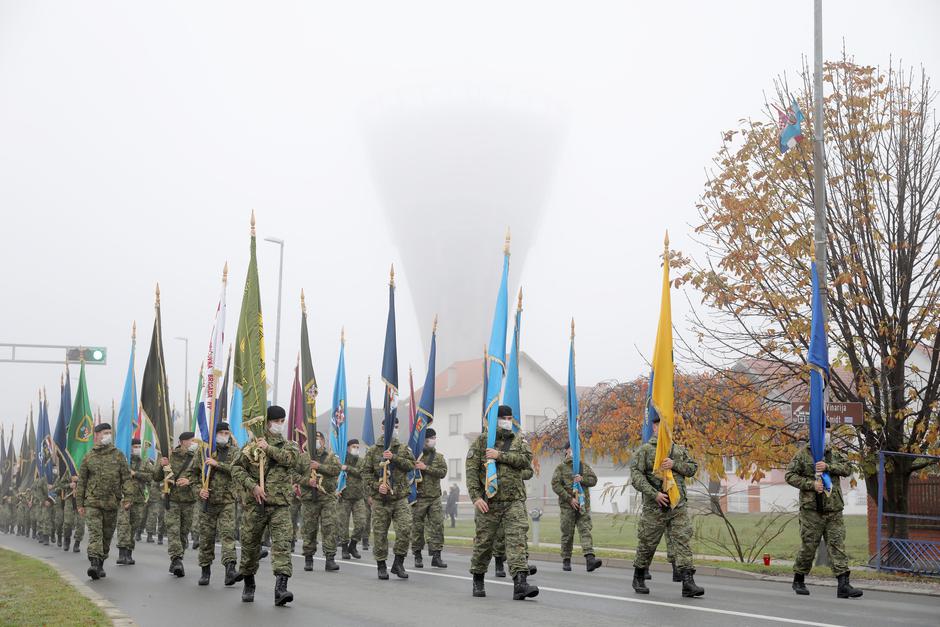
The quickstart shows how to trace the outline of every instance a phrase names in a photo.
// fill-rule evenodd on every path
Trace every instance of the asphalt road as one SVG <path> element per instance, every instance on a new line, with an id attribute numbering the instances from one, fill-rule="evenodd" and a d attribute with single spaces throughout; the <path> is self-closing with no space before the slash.
<path id="1" fill-rule="evenodd" d="M 631 571 L 603 568 L 588 575 L 576 557 L 573 572 L 563 573 L 558 563 L 538 562 L 539 574 L 529 579 L 539 585 L 542 593 L 534 600 L 520 602 L 511 600 L 511 580 L 488 577 L 486 599 L 470 597 L 469 556 L 444 553 L 450 568 L 415 570 L 407 558 L 410 580 L 378 581 L 372 556 L 364 553 L 362 560 L 340 561 L 340 572 L 325 573 L 322 559 L 316 559 L 314 572 L 303 572 L 303 557 L 294 554 L 294 575 L 288 584 L 296 600 L 286 608 L 273 607 L 273 579 L 268 558 L 262 561 L 254 604 L 240 602 L 241 584 L 225 589 L 221 569 L 217 564 L 209 587 L 196 586 L 199 571 L 194 550 L 185 555 L 186 578 L 178 579 L 169 574 L 165 546 L 138 543 L 135 566 L 116 566 L 116 546 L 106 567 L 107 579 L 91 582 L 85 573 L 88 563 L 85 554 L 69 553 L 14 536 L 0 535 L 0 546 L 51 559 L 83 580 L 145 627 L 204 625 L 310 624 L 312 620 L 324 625 L 395 625 L 430 626 L 528 623 L 543 626 L 580 624 L 592 627 L 606 625 L 772 625 L 776 624 L 868 626 L 940 624 L 940 601 L 935 597 L 867 590 L 860 600 L 839 600 L 832 587 L 811 587 L 811 597 L 795 597 L 788 584 L 704 576 L 695 578 L 707 591 L 700 599 L 682 599 L 679 585 L 671 582 L 667 573 L 654 572 L 650 596 L 635 595 L 630 587 Z"/>

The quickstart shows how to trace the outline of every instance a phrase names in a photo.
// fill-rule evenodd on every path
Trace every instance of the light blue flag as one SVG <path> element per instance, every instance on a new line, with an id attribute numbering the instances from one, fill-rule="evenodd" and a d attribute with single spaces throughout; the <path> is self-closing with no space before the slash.
<path id="1" fill-rule="evenodd" d="M 487 448 L 494 448 L 496 438 L 499 398 L 505 371 L 506 340 L 508 319 L 508 295 L 509 241 L 507 236 L 501 280 L 497 298 L 490 340 L 487 353 L 488 369 L 485 412 L 487 429 Z M 486 460 L 486 495 L 491 498 L 496 494 L 498 488 L 497 473 L 495 460 Z"/>
<path id="2" fill-rule="evenodd" d="M 347 404 L 347 393 L 345 363 L 345 342 L 341 339 L 341 347 L 333 393 L 330 439 L 330 444 L 333 451 L 339 458 L 341 466 L 345 464 L 347 452 L 347 422 L 346 418 Z M 347 475 L 346 471 L 341 471 L 337 483 L 337 493 L 342 492 L 346 485 Z"/>
<path id="3" fill-rule="evenodd" d="M 642 442 L 645 443 L 652 437 L 654 423 L 653 418 L 656 412 L 652 402 L 652 395 L 654 376 L 654 370 L 651 368 L 648 384 L 648 389 L 646 397 L 646 410 L 644 414 L 644 420 L 642 426 Z"/>
<path id="4" fill-rule="evenodd" d="M 808 355 L 808 361 L 810 365 L 810 445 L 814 463 L 823 460 L 825 449 L 826 417 L 825 412 L 825 391 L 829 378 L 828 343 L 825 329 L 817 268 L 814 261 L 811 268 L 812 276 L 812 311 L 811 334 Z M 832 484 L 829 472 L 825 472 L 820 475 L 826 494 L 831 492 Z"/>
<path id="5" fill-rule="evenodd" d="M 235 385 L 233 392 L 231 406 L 229 413 L 229 422 L 232 435 L 240 446 L 245 446 L 249 440 L 248 431 L 244 428 L 242 419 L 243 399 L 242 391 L 240 386 Z"/>
<path id="6" fill-rule="evenodd" d="M 569 444 L 572 456 L 572 475 L 580 475 L 582 470 L 581 459 L 581 446 L 579 430 L 579 408 L 575 372 L 574 327 L 574 322 L 572 319 L 567 393 L 568 425 Z M 573 482 L 573 489 L 578 495 L 578 500 L 581 508 L 584 507 L 585 500 L 583 487 L 580 482 Z"/>
<path id="7" fill-rule="evenodd" d="M 139 415 L 138 406 L 138 393 L 136 387 L 135 364 L 136 340 L 136 329 L 132 336 L 132 345 L 122 398 L 117 418 L 115 445 L 125 456 L 129 462 L 131 458 L 131 444 L 136 423 Z"/>
<path id="8" fill-rule="evenodd" d="M 520 288 L 515 319 L 513 336 L 509 354 L 505 385 L 503 396 L 503 404 L 512 408 L 513 416 L 512 429 L 515 434 L 521 430 L 521 412 L 519 378 L 519 361 L 522 303 L 522 292 Z"/>
<path id="9" fill-rule="evenodd" d="M 420 459 L 424 449 L 428 424 L 433 420 L 435 397 L 436 345 L 436 334 L 437 322 L 435 318 L 434 329 L 432 333 L 427 373 L 420 401 L 415 412 L 415 422 L 409 440 L 409 446 L 416 460 Z M 408 473 L 410 488 L 408 500 L 412 504 L 417 498 L 417 485 L 422 479 L 420 470 L 413 470 Z"/>

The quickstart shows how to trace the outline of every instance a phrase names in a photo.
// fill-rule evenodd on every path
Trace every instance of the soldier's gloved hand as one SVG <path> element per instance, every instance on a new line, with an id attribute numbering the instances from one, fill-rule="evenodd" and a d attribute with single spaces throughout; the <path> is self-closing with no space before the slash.
<path id="1" fill-rule="evenodd" d="M 485 455 L 486 459 L 498 460 L 500 455 L 500 451 L 496 449 L 490 448 L 486 448 Z"/>
<path id="2" fill-rule="evenodd" d="M 656 497 L 656 501 L 661 507 L 665 507 L 669 506 L 670 502 L 669 496 L 667 493 L 659 492 Z"/>
<path id="3" fill-rule="evenodd" d="M 380 494 L 385 495 L 388 493 L 388 486 L 383 483 L 379 485 L 378 490 Z"/>
<path id="4" fill-rule="evenodd" d="M 85 516 L 85 509 L 84 507 L 81 507 L 77 508 L 77 511 L 80 516 L 83 517 Z"/>
<path id="5" fill-rule="evenodd" d="M 389 450 L 385 450 L 383 453 L 383 458 L 386 460 L 391 460 L 393 456 L 393 453 Z"/>
<path id="6" fill-rule="evenodd" d="M 483 498 L 479 498 L 474 501 L 474 507 L 482 513 L 487 513 L 489 509 L 487 502 Z"/>
<path id="7" fill-rule="evenodd" d="M 824 472 L 827 470 L 828 466 L 825 461 L 820 461 L 815 464 L 815 471 L 818 472 Z"/>
<path id="8" fill-rule="evenodd" d="M 263 438 L 260 438 L 256 439 L 257 444 L 262 450 L 266 450 L 268 446 L 267 440 Z"/>
<path id="9" fill-rule="evenodd" d="M 204 500 L 208 500 L 209 495 L 209 491 L 204 488 L 200 490 L 199 495 L 200 499 Z"/>
<path id="10" fill-rule="evenodd" d="M 262 489 L 260 485 L 256 485 L 252 490 L 253 497 L 254 497 L 257 503 L 261 504 L 266 501 L 266 492 Z"/>
<path id="11" fill-rule="evenodd" d="M 578 498 L 574 497 L 573 497 L 570 502 L 572 508 L 576 509 L 580 509 L 580 506 Z"/>
<path id="12" fill-rule="evenodd" d="M 211 457 L 207 457 L 205 461 L 209 466 L 216 467 L 218 466 L 218 461 Z"/>
<path id="13" fill-rule="evenodd" d="M 576 483 L 581 483 L 582 481 L 582 476 L 579 474 L 577 474 L 573 476 L 573 482 Z"/>
<path id="14" fill-rule="evenodd" d="M 320 466 L 319 462 L 315 460 L 311 460 L 310 465 L 310 467 L 314 470 L 318 470 Z"/>
<path id="15" fill-rule="evenodd" d="M 182 477 L 184 478 L 179 478 L 176 482 L 176 486 L 179 487 L 186 487 L 190 484 L 190 480 L 188 478 Z"/>
<path id="16" fill-rule="evenodd" d="M 427 466 L 424 462 L 418 461 L 415 464 L 416 469 L 421 470 L 427 470 Z"/>
<path id="17" fill-rule="evenodd" d="M 661 465 L 661 469 L 666 470 L 670 470 L 672 469 L 674 464 L 672 459 L 667 457 L 662 461 Z"/>
<path id="18" fill-rule="evenodd" d="M 129 510 L 131 506 L 131 502 L 129 501 L 124 501 L 123 504 L 123 509 L 125 510 Z"/>
<path id="19" fill-rule="evenodd" d="M 817 479 L 814 483 L 814 488 L 817 493 L 823 493 L 824 491 L 824 487 L 823 483 L 821 479 Z"/>

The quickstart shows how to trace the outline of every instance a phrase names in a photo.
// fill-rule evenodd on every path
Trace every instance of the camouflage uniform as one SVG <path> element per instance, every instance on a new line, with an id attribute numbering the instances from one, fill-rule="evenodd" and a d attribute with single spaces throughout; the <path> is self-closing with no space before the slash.
<path id="1" fill-rule="evenodd" d="M 800 510 L 799 514 L 801 546 L 793 566 L 794 573 L 804 575 L 810 572 L 821 537 L 825 537 L 832 571 L 836 576 L 849 572 L 848 561 L 845 551 L 845 530 L 843 516 L 844 503 L 839 478 L 851 475 L 851 466 L 842 455 L 826 447 L 823 459 L 828 466 L 828 472 L 832 478 L 832 490 L 830 494 L 815 492 L 815 468 L 810 447 L 806 445 L 798 451 L 788 466 L 785 477 L 788 484 L 800 490 Z"/>
<path id="2" fill-rule="evenodd" d="M 383 472 L 384 435 L 377 438 L 375 445 L 369 448 L 360 465 L 360 470 L 364 484 L 372 498 L 372 512 L 373 554 L 376 562 L 384 562 L 388 556 L 388 532 L 390 525 L 394 522 L 396 537 L 393 549 L 395 556 L 406 556 L 410 542 L 412 523 L 412 515 L 408 507 L 407 498 L 409 491 L 407 472 L 414 469 L 414 457 L 407 446 L 393 439 L 390 449 L 393 455 L 388 467 L 391 472 L 392 482 L 390 494 L 383 495 L 378 491 Z"/>
<path id="3" fill-rule="evenodd" d="M 662 508 L 655 500 L 662 486 L 662 479 L 653 472 L 658 436 L 654 434 L 647 443 L 641 445 L 634 455 L 631 465 L 632 487 L 643 495 L 643 505 L 641 515 L 637 526 L 638 544 L 634 562 L 634 568 L 648 568 L 664 532 L 669 534 L 668 543 L 672 546 L 676 567 L 681 570 L 693 568 L 692 552 L 690 545 L 693 530 L 687 507 L 685 479 L 696 474 L 698 466 L 683 447 L 674 443 L 668 457 L 674 461 L 672 472 L 680 493 L 679 502 L 673 507 Z"/>
<path id="4" fill-rule="evenodd" d="M 291 576 L 290 541 L 291 535 L 290 504 L 292 497 L 293 472 L 299 452 L 296 444 L 274 433 L 266 432 L 264 437 L 269 446 L 263 452 L 265 459 L 265 492 L 268 499 L 262 504 L 258 504 L 251 495 L 252 490 L 260 484 L 259 465 L 252 462 L 246 450 L 257 445 L 253 442 L 247 444 L 232 466 L 232 478 L 248 495 L 244 504 L 241 532 L 241 544 L 242 548 L 240 572 L 243 576 L 253 575 L 257 572 L 262 538 L 266 526 L 270 525 L 272 540 L 271 561 L 274 574 Z"/>
<path id="5" fill-rule="evenodd" d="M 67 542 L 71 538 L 73 545 L 77 548 L 84 537 L 85 525 L 85 520 L 77 512 L 77 500 L 75 496 L 75 491 L 77 491 L 77 486 L 73 489 L 71 485 L 71 477 L 64 477 L 67 482 L 64 491 L 63 534 Z"/>
<path id="6" fill-rule="evenodd" d="M 308 484 L 312 476 L 310 465 L 311 457 L 307 452 L 299 454 L 294 469 L 294 483 L 300 487 L 302 507 L 302 526 L 303 552 L 304 556 L 311 556 L 316 552 L 318 531 L 321 532 L 323 555 L 328 558 L 334 557 L 336 552 L 336 532 L 335 528 L 337 499 L 336 492 L 337 483 L 340 472 L 340 463 L 338 457 L 324 448 L 318 448 L 312 457 L 320 464 L 316 472 L 319 478 L 318 488 L 313 488 Z"/>
<path id="7" fill-rule="evenodd" d="M 162 544 L 162 539 L 165 534 L 165 510 L 162 492 L 162 485 L 155 481 L 150 484 L 149 488 L 146 517 L 146 531 L 149 536 L 157 535 L 158 539 Z"/>
<path id="8" fill-rule="evenodd" d="M 487 435 L 483 433 L 475 440 L 468 451 L 465 468 L 467 487 L 471 503 L 482 497 L 489 506 L 489 512 L 483 513 L 475 508 L 475 520 L 476 532 L 470 566 L 470 573 L 477 575 L 486 574 L 493 551 L 495 540 L 500 527 L 504 528 L 511 575 L 529 572 L 526 554 L 528 523 L 525 507 L 526 490 L 522 477 L 523 471 L 531 468 L 532 454 L 528 444 L 522 436 L 506 430 L 498 429 L 494 447 L 502 453 L 496 463 L 498 487 L 494 497 L 486 497 L 486 463 Z"/>
<path id="9" fill-rule="evenodd" d="M 493 545 L 493 555 L 494 559 L 504 561 L 506 556 L 505 535 L 504 527 L 500 526 L 495 537 Z M 534 470 L 530 467 L 523 470 L 519 475 L 524 482 L 530 480 L 534 475 Z M 525 509 L 526 499 L 523 496 L 522 503 Z M 526 555 L 528 560 L 528 546 L 526 546 Z"/>
<path id="10" fill-rule="evenodd" d="M 132 488 L 130 492 L 125 494 L 125 499 L 131 501 L 131 507 L 127 510 L 122 509 L 119 513 L 118 520 L 118 548 L 133 551 L 136 545 L 135 540 L 135 533 L 144 515 L 146 504 L 146 489 L 151 481 L 155 465 L 149 460 L 143 460 L 138 456 L 132 456 L 129 466 L 132 480 L 131 484 Z"/>
<path id="11" fill-rule="evenodd" d="M 216 449 L 212 456 L 219 464 L 212 468 L 209 478 L 209 497 L 207 501 L 200 500 L 201 506 L 198 522 L 200 542 L 199 549 L 199 563 L 201 567 L 210 566 L 214 560 L 216 535 L 220 536 L 222 546 L 221 563 L 225 565 L 236 562 L 237 558 L 235 546 L 235 488 L 232 476 L 232 467 L 238 457 L 239 451 L 236 446 L 229 444 L 225 445 L 217 444 Z"/>
<path id="12" fill-rule="evenodd" d="M 583 555 L 593 554 L 592 522 L 590 508 L 590 488 L 595 486 L 597 482 L 597 477 L 590 465 L 583 461 L 581 463 L 581 484 L 584 489 L 584 503 L 583 508 L 579 510 L 572 507 L 571 499 L 576 497 L 576 493 L 573 487 L 572 459 L 566 459 L 555 468 L 551 484 L 553 490 L 558 496 L 560 512 L 561 548 L 560 554 L 563 559 L 571 559 L 575 527 L 577 529 L 581 542 Z"/>
<path id="13" fill-rule="evenodd" d="M 188 451 L 178 445 L 169 455 L 169 467 L 172 472 L 172 476 L 169 494 L 169 506 L 164 514 L 168 541 L 168 554 L 171 559 L 183 558 L 193 520 L 193 506 L 197 497 L 200 479 L 200 463 L 196 457 L 197 453 Z M 165 475 L 164 466 L 157 463 L 153 473 L 153 479 L 158 482 L 163 482 Z M 190 484 L 182 487 L 175 484 L 182 478 L 188 479 Z"/>
<path id="14" fill-rule="evenodd" d="M 343 544 L 347 544 L 350 540 L 358 542 L 367 536 L 366 525 L 366 506 L 359 456 L 347 453 L 346 463 L 347 467 L 347 474 L 346 485 L 339 497 L 337 508 L 337 541 Z M 349 529 L 350 517 L 353 522 L 353 530 L 351 536 Z"/>
<path id="15" fill-rule="evenodd" d="M 443 511 L 441 503 L 441 480 L 447 476 L 447 465 L 445 459 L 433 449 L 425 448 L 419 460 L 427 465 L 427 469 L 421 471 L 421 479 L 417 484 L 417 498 L 412 505 L 413 524 L 412 541 L 412 552 L 419 552 L 425 547 L 425 521 L 427 521 L 428 550 L 432 552 L 443 550 L 444 539 L 443 528 Z"/>
<path id="16" fill-rule="evenodd" d="M 85 508 L 85 521 L 88 526 L 89 540 L 87 547 L 88 558 L 96 558 L 104 561 L 108 558 L 111 542 L 117 522 L 118 510 L 121 506 L 124 495 L 131 493 L 133 489 L 129 466 L 123 454 L 112 445 L 98 443 L 83 458 L 80 465 L 75 497 L 77 508 Z"/>
<path id="17" fill-rule="evenodd" d="M 39 475 L 34 479 L 34 483 L 32 487 L 34 498 L 34 510 L 35 526 L 40 539 L 43 543 L 47 542 L 52 533 L 52 511 L 51 507 L 52 503 L 48 496 L 49 486 L 44 475 Z"/>
<path id="18" fill-rule="evenodd" d="M 53 506 L 53 532 L 57 539 L 58 546 L 62 546 L 63 534 L 64 510 L 65 500 L 64 496 L 68 493 L 68 489 L 63 490 L 63 488 L 68 486 L 69 476 L 58 476 L 52 488 L 55 494 L 55 502 Z"/>

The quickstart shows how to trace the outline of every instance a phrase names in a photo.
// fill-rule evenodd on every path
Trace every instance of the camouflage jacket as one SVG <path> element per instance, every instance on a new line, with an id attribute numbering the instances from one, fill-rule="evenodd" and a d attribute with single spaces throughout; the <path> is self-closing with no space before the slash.
<path id="1" fill-rule="evenodd" d="M 267 505 L 285 506 L 290 505 L 293 500 L 294 469 L 299 455 L 298 446 L 279 435 L 268 432 L 263 435 L 269 446 L 263 450 L 258 447 L 264 457 L 264 486 Z M 245 502 L 250 504 L 255 502 L 252 493 L 253 489 L 261 483 L 261 465 L 251 460 L 255 452 L 251 450 L 258 445 L 253 441 L 245 445 L 232 465 L 232 475 L 234 482 L 246 492 Z"/>
<path id="2" fill-rule="evenodd" d="M 433 449 L 425 448 L 418 461 L 425 463 L 428 467 L 424 470 L 420 471 L 421 477 L 417 484 L 417 494 L 418 498 L 429 498 L 440 499 L 442 493 L 441 486 L 441 480 L 445 478 L 447 474 L 447 464 L 445 459 Z"/>
<path id="3" fill-rule="evenodd" d="M 354 501 L 364 498 L 364 494 L 362 475 L 360 471 L 360 466 L 361 460 L 359 456 L 347 453 L 346 464 L 347 468 L 346 472 L 347 476 L 346 481 L 346 486 L 340 496 L 344 500 L 350 500 Z"/>
<path id="4" fill-rule="evenodd" d="M 72 491 L 71 486 L 71 477 L 67 474 L 58 478 L 53 486 L 53 490 L 56 492 L 56 498 L 60 504 L 67 500 Z"/>
<path id="5" fill-rule="evenodd" d="M 815 492 L 815 466 L 809 444 L 799 449 L 789 464 L 785 476 L 787 483 L 800 490 L 800 509 L 817 511 L 824 513 L 843 511 L 844 503 L 839 478 L 851 475 L 852 471 L 851 466 L 841 454 L 835 452 L 830 448 L 826 448 L 823 459 L 828 464 L 828 472 L 832 479 L 832 492 L 828 495 L 824 492 L 820 494 Z"/>
<path id="6" fill-rule="evenodd" d="M 179 503 L 192 503 L 196 501 L 200 483 L 201 464 L 196 452 L 191 452 L 178 446 L 169 455 L 169 467 L 172 472 L 172 482 L 169 487 L 169 501 Z M 163 488 L 162 483 L 165 477 L 164 467 L 157 463 L 153 472 L 153 479 L 161 484 L 161 492 Z M 184 477 L 189 480 L 189 485 L 181 487 L 175 483 Z"/>
<path id="7" fill-rule="evenodd" d="M 223 446 L 217 444 L 216 450 L 211 457 L 218 462 L 217 466 L 213 467 L 209 475 L 209 495 L 208 502 L 213 505 L 235 503 L 235 487 L 232 474 L 232 468 L 239 455 L 239 449 L 235 446 L 230 444 Z"/>
<path id="8" fill-rule="evenodd" d="M 401 443 L 397 439 L 392 442 L 390 449 L 392 456 L 389 466 L 392 476 L 392 490 L 390 494 L 384 496 L 379 493 L 379 486 L 383 472 L 384 434 L 376 438 L 376 444 L 369 448 L 360 465 L 360 470 L 365 487 L 372 498 L 385 501 L 396 500 L 407 497 L 410 492 L 407 473 L 414 468 L 414 458 L 409 447 Z"/>
<path id="9" fill-rule="evenodd" d="M 631 481 L 633 488 L 643 495 L 643 508 L 654 508 L 659 507 L 655 500 L 662 487 L 662 480 L 653 470 L 656 454 L 656 448 L 658 437 L 654 434 L 649 441 L 639 447 L 635 453 L 631 462 Z M 685 479 L 692 477 L 697 473 L 698 465 L 689 455 L 685 448 L 677 444 L 673 443 L 668 457 L 673 460 L 672 474 L 677 484 L 680 495 L 679 502 L 673 506 L 683 505 L 687 501 Z"/>
<path id="10" fill-rule="evenodd" d="M 132 480 L 132 488 L 130 493 L 125 494 L 125 497 L 133 503 L 146 503 L 147 489 L 153 477 L 154 463 L 150 460 L 143 460 L 138 456 L 132 456 L 129 466 Z"/>
<path id="11" fill-rule="evenodd" d="M 322 498 L 335 501 L 337 484 L 341 466 L 338 457 L 325 449 L 318 449 L 313 458 L 320 464 L 316 471 L 319 484 L 317 488 L 313 488 L 308 484 L 313 474 L 310 467 L 311 457 L 307 451 L 298 455 L 294 470 L 294 482 L 300 487 L 301 501 L 316 501 Z"/>
<path id="12" fill-rule="evenodd" d="M 555 468 L 551 484 L 553 490 L 558 496 L 560 509 L 573 509 L 570 500 L 576 497 L 576 493 L 573 487 L 573 476 L 572 467 L 573 463 L 571 459 L 566 459 Z M 582 460 L 581 465 L 582 486 L 584 494 L 585 510 L 590 510 L 590 488 L 597 484 L 597 477 L 591 466 Z"/>
<path id="13" fill-rule="evenodd" d="M 76 488 L 76 507 L 90 507 L 113 510 L 118 508 L 125 494 L 129 494 L 132 490 L 130 470 L 124 455 L 112 445 L 97 444 L 83 457 L 78 473 L 78 480 Z"/>
<path id="14" fill-rule="evenodd" d="M 531 471 L 532 451 L 523 436 L 498 428 L 494 447 L 502 453 L 496 462 L 497 476 L 497 491 L 493 497 L 486 497 L 486 464 L 487 434 L 483 433 L 472 444 L 468 452 L 465 464 L 467 488 L 471 502 L 484 497 L 487 501 L 500 502 L 526 499 L 526 491 L 523 475 L 526 471 Z"/>

